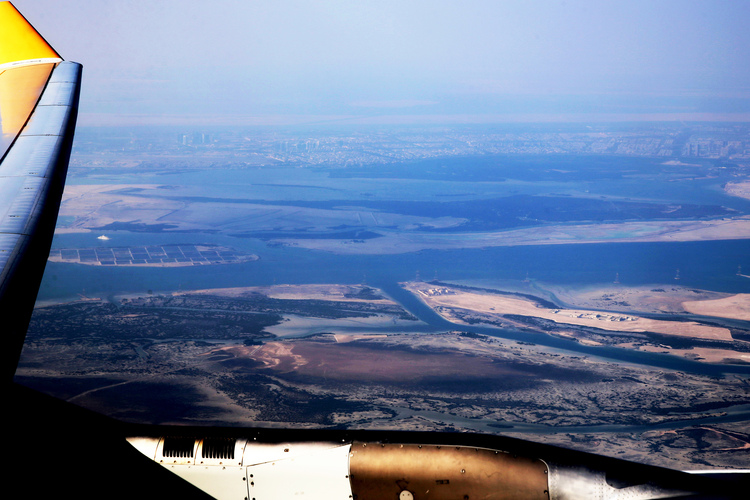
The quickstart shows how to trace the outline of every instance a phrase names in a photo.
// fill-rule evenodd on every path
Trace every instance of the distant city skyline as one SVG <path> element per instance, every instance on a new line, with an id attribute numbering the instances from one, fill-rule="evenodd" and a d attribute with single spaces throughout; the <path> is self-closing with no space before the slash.
<path id="1" fill-rule="evenodd" d="M 400 2 L 270 1 L 244 2 L 225 0 L 208 3 L 189 1 L 15 0 L 15 4 L 64 57 L 85 65 L 80 124 L 256 124 L 267 125 L 335 121 L 359 123 L 478 123 L 547 121 L 701 120 L 750 121 L 750 1 L 674 1 L 647 2 L 539 1 Z"/>

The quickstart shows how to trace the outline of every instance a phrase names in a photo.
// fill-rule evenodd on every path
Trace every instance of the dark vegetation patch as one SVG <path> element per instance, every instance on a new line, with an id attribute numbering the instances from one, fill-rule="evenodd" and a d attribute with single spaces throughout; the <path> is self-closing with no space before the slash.
<path id="1" fill-rule="evenodd" d="M 602 374 L 591 370 L 575 369 L 545 364 L 534 365 L 521 363 L 514 363 L 510 365 L 514 370 L 534 376 L 546 379 L 551 379 L 557 382 L 574 383 L 595 383 L 600 381 Z"/>
<path id="2" fill-rule="evenodd" d="M 438 180 L 474 182 L 501 182 L 509 178 L 534 182 L 545 181 L 574 181 L 620 179 L 626 175 L 635 171 L 650 175 L 656 170 L 654 164 L 639 158 L 587 155 L 585 161 L 581 161 L 580 156 L 524 154 L 526 155 L 495 155 L 432 159 L 388 165 L 366 166 L 351 166 L 345 169 L 330 169 L 329 176 L 333 178 L 385 178 Z"/>
<path id="3" fill-rule="evenodd" d="M 345 298 L 365 300 L 378 300 L 384 297 L 374 289 L 366 286 L 361 288 L 355 293 L 348 293 L 344 294 Z"/>
<path id="4" fill-rule="evenodd" d="M 23 376 L 16 376 L 13 381 L 24 386 L 33 388 L 38 391 L 48 394 L 53 395 L 57 398 L 65 400 L 87 391 L 108 386 L 122 381 L 120 379 L 116 379 L 104 377 L 48 377 Z"/>
<path id="5" fill-rule="evenodd" d="M 344 401 L 333 396 L 318 396 L 289 387 L 280 385 L 274 380 L 263 375 L 255 374 L 250 374 L 221 380 L 219 388 L 240 404 L 252 409 L 259 410 L 258 420 L 295 423 L 313 423 L 325 426 L 335 427 L 330 415 L 335 412 L 350 412 L 372 410 L 371 405 L 362 403 Z"/>
<path id="6" fill-rule="evenodd" d="M 735 340 L 740 340 L 746 342 L 750 342 L 750 331 L 732 328 L 731 327 L 730 332 L 732 336 Z"/>
<path id="7" fill-rule="evenodd" d="M 251 231 L 231 234 L 231 236 L 241 238 L 255 238 L 263 240 L 279 238 L 281 237 L 291 239 L 329 239 L 352 240 L 367 240 L 382 237 L 383 235 L 379 233 L 360 228 L 353 228 L 343 231 L 281 231 Z"/>
<path id="8" fill-rule="evenodd" d="M 715 401 L 703 403 L 698 403 L 684 407 L 661 407 L 655 406 L 649 409 L 649 412 L 658 415 L 662 415 L 676 413 L 697 413 L 728 408 L 740 404 L 746 404 L 750 403 L 750 395 L 745 402 L 739 402 L 735 401 L 729 402 L 719 401 Z"/>
<path id="9" fill-rule="evenodd" d="M 284 314 L 294 314 L 302 316 L 324 318 L 367 317 L 382 313 L 391 314 L 401 319 L 416 320 L 414 316 L 396 304 L 376 304 L 342 301 L 275 299 L 259 294 L 253 294 L 240 298 L 232 298 L 206 295 L 150 296 L 133 299 L 125 299 L 121 305 L 104 302 L 78 302 L 35 309 L 27 335 L 28 339 L 59 339 L 63 342 L 81 338 L 87 341 L 137 339 L 199 339 L 203 340 L 240 339 L 247 345 L 256 345 L 273 336 L 264 329 L 282 322 Z M 362 298 L 376 298 L 373 291 L 366 289 L 359 293 Z"/>
<path id="10" fill-rule="evenodd" d="M 184 310 L 190 309 L 211 310 L 217 309 L 238 312 L 267 314 L 280 319 L 282 314 L 292 314 L 309 317 L 325 318 L 366 317 L 382 313 L 392 314 L 402 319 L 417 319 L 397 304 L 376 304 L 339 301 L 304 299 L 285 299 L 271 298 L 259 293 L 250 293 L 238 298 L 207 295 L 190 295 L 147 297 L 132 300 L 127 304 L 128 308 L 138 307 L 164 309 L 169 308 Z"/>
<path id="11" fill-rule="evenodd" d="M 140 233 L 160 233 L 168 230 L 177 228 L 179 226 L 172 224 L 152 224 L 129 222 L 112 222 L 112 223 L 96 228 L 91 228 L 94 230 L 126 231 Z"/>
<path id="12" fill-rule="evenodd" d="M 147 382 L 135 382 L 115 386 L 96 392 L 95 409 L 113 417 L 123 420 L 156 424 L 169 423 L 176 421 L 189 421 L 210 420 L 220 413 L 219 409 L 208 407 L 200 404 L 204 399 L 200 393 L 188 385 Z"/>
<path id="13" fill-rule="evenodd" d="M 247 371 L 254 372 L 263 367 L 263 363 L 254 360 L 249 358 L 240 358 L 232 357 L 232 358 L 221 360 L 220 363 L 223 367 L 237 371 Z"/>
<path id="14" fill-rule="evenodd" d="M 197 307 L 157 307 L 158 299 L 154 297 L 132 302 L 121 307 L 111 303 L 99 302 L 82 302 L 35 309 L 26 338 L 39 340 L 54 339 L 70 340 L 83 339 L 88 341 L 138 339 L 150 338 L 157 339 L 259 339 L 272 337 L 264 328 L 280 323 L 282 319 L 280 315 L 272 313 L 244 314 L 228 310 L 217 310 L 207 307 L 203 310 Z"/>
<path id="15" fill-rule="evenodd" d="M 692 338 L 648 332 L 644 333 L 653 343 L 657 343 L 673 349 L 707 348 L 724 349 L 728 349 L 740 352 L 750 352 L 750 343 L 706 339 Z"/>
<path id="16" fill-rule="evenodd" d="M 439 392 L 445 392 L 457 394 L 472 393 L 503 392 L 509 392 L 532 389 L 542 384 L 538 379 L 526 377 L 514 377 L 510 376 L 500 377 L 465 377 L 452 375 L 444 377 L 425 377 L 411 383 L 404 382 L 403 387 L 410 387 L 420 391 L 426 391 L 430 393 Z"/>

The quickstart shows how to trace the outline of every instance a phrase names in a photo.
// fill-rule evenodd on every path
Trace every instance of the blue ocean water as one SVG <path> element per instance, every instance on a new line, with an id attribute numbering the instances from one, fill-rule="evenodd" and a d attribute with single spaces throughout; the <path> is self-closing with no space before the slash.
<path id="1" fill-rule="evenodd" d="M 750 240 L 734 240 L 668 243 L 618 243 L 498 247 L 483 249 L 431 250 L 395 255 L 342 255 L 285 247 L 270 247 L 260 240 L 235 238 L 221 235 L 187 233 L 173 234 L 167 233 L 147 234 L 122 232 L 107 233 L 112 239 L 105 246 L 122 246 L 179 243 L 210 243 L 221 244 L 259 255 L 261 260 L 237 264 L 172 268 L 107 267 L 57 263 L 48 263 L 39 296 L 40 300 L 70 297 L 80 293 L 96 294 L 239 286 L 254 286 L 288 283 L 395 283 L 414 279 L 419 271 L 422 280 L 437 278 L 443 280 L 500 279 L 522 280 L 528 275 L 530 279 L 554 283 L 583 284 L 612 283 L 617 274 L 622 285 L 674 284 L 708 290 L 736 293 L 750 293 L 750 279 L 737 275 L 738 266 L 750 271 Z M 80 235 L 64 235 L 56 237 L 54 247 L 83 248 L 103 245 L 93 234 Z M 678 268 L 680 280 L 675 280 Z"/>

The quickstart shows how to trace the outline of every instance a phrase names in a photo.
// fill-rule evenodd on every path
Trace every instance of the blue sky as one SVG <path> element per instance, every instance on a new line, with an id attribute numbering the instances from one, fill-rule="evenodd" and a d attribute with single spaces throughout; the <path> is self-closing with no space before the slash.
<path id="1" fill-rule="evenodd" d="M 290 123 L 334 119 L 379 122 L 481 122 L 601 117 L 750 118 L 750 1 L 631 0 L 622 2 L 562 0 L 522 1 L 287 1 L 216 0 L 209 2 L 162 0 L 15 0 L 15 4 L 64 57 L 85 64 L 81 123 Z"/>

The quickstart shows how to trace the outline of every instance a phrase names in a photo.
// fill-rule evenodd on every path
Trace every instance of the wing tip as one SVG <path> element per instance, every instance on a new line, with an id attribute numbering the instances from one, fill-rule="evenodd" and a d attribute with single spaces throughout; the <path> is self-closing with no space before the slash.
<path id="1" fill-rule="evenodd" d="M 39 59 L 62 59 L 59 55 L 14 6 L 10 1 L 1 1 L 0 6 L 0 65 L 19 61 Z"/>

